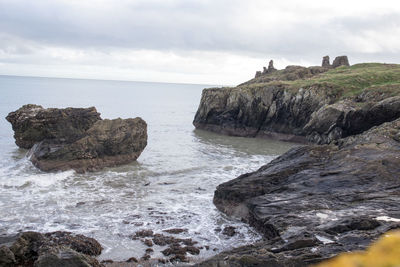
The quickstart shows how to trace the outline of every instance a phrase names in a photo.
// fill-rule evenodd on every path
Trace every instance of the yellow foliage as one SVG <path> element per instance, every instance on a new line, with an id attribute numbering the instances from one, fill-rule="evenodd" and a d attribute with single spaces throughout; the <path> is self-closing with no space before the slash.
<path id="1" fill-rule="evenodd" d="M 400 231 L 398 230 L 396 231 L 391 231 L 383 235 L 378 241 L 374 243 L 364 252 L 355 252 L 343 253 L 329 260 L 322 262 L 314 267 L 400 267 Z"/>

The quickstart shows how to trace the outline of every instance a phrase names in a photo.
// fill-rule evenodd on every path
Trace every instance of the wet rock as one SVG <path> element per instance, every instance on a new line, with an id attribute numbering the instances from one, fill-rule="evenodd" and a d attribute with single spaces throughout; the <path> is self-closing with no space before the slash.
<path id="1" fill-rule="evenodd" d="M 67 248 L 63 249 L 59 249 L 48 253 L 41 254 L 35 262 L 33 267 L 52 267 L 56 266 L 73 267 L 100 267 L 101 265 L 93 258 L 91 258 L 83 254 Z"/>
<path id="2" fill-rule="evenodd" d="M 145 255 L 141 257 L 141 260 L 143 261 L 147 261 L 152 257 L 150 255 L 146 253 Z"/>
<path id="3" fill-rule="evenodd" d="M 153 238 L 153 243 L 160 246 L 163 246 L 171 244 L 177 244 L 182 243 L 188 246 L 192 246 L 198 243 L 196 242 L 198 241 L 194 241 L 191 239 L 186 239 L 176 238 L 171 236 L 167 236 L 160 234 L 155 234 Z"/>
<path id="4" fill-rule="evenodd" d="M 46 109 L 36 105 L 25 105 L 18 110 L 9 114 L 6 119 L 11 123 L 15 133 L 16 145 L 25 148 L 31 148 L 29 153 L 30 159 L 35 166 L 44 171 L 50 171 L 74 169 L 78 172 L 93 171 L 106 167 L 110 167 L 128 163 L 137 159 L 147 144 L 147 125 L 141 118 L 129 119 L 102 120 L 94 107 L 86 109 L 69 108 L 65 109 Z"/>
<path id="5" fill-rule="evenodd" d="M 16 264 L 16 260 L 14 255 L 12 251 L 6 246 L 0 246 L 0 266 L 2 267 L 13 266 Z"/>
<path id="6" fill-rule="evenodd" d="M 190 261 L 186 258 L 186 256 L 182 254 L 178 254 L 173 256 L 168 260 L 171 262 L 186 262 Z"/>
<path id="7" fill-rule="evenodd" d="M 232 226 L 228 226 L 224 228 L 222 232 L 222 234 L 223 234 L 230 237 L 234 236 L 236 233 L 236 228 Z"/>
<path id="8" fill-rule="evenodd" d="M 151 248 L 147 248 L 145 251 L 147 255 L 148 254 L 153 253 L 155 251 Z"/>
<path id="9" fill-rule="evenodd" d="M 133 262 L 137 263 L 139 261 L 134 257 L 129 258 L 126 262 Z"/>
<path id="10" fill-rule="evenodd" d="M 166 232 L 172 234 L 179 234 L 185 232 L 189 231 L 187 230 L 189 229 L 174 228 L 172 229 L 163 230 L 163 232 Z"/>
<path id="11" fill-rule="evenodd" d="M 66 232 L 59 232 L 43 234 L 35 232 L 23 232 L 6 245 L 1 246 L 0 251 L 0 266 L 24 266 L 36 266 L 40 267 L 55 266 L 100 266 L 99 262 L 91 256 L 98 256 L 101 252 L 101 246 L 96 240 L 80 235 L 76 235 Z M 9 264 L 11 261 L 13 264 Z"/>
<path id="12" fill-rule="evenodd" d="M 347 232 L 355 230 L 372 230 L 380 226 L 381 224 L 380 222 L 375 219 L 370 218 L 366 217 L 361 217 L 363 218 L 357 218 L 345 219 L 339 222 L 335 222 L 333 226 L 328 228 L 325 230 L 327 233 L 335 235 L 336 234 Z"/>
<path id="13" fill-rule="evenodd" d="M 144 230 L 137 231 L 133 237 L 131 238 L 137 238 L 152 237 L 154 236 L 154 232 L 152 230 L 148 229 L 144 229 Z"/>
<path id="14" fill-rule="evenodd" d="M 151 247 L 153 246 L 153 243 L 151 239 L 145 239 L 143 243 L 148 246 Z"/>
<path id="15" fill-rule="evenodd" d="M 214 202 L 218 209 L 246 221 L 264 235 L 265 240 L 259 243 L 224 252 L 198 265 L 201 266 L 216 266 L 223 263 L 229 266 L 252 266 L 256 264 L 263 266 L 307 266 L 328 258 L 341 252 L 363 249 L 380 235 L 400 225 L 394 220 L 399 219 L 398 204 L 400 197 L 400 181 L 398 177 L 400 170 L 400 143 L 395 138 L 400 130 L 400 119 L 388 122 L 357 135 L 338 140 L 337 145 L 303 146 L 294 148 L 253 173 L 244 174 L 233 180 L 218 186 L 214 196 Z M 394 217 L 395 219 L 378 219 Z"/>
<path id="16" fill-rule="evenodd" d="M 84 136 L 86 131 L 93 126 L 95 122 L 101 120 L 100 115 L 94 107 L 86 108 L 73 108 L 59 109 L 53 108 L 45 109 L 41 106 L 32 104 L 28 104 L 21 107 L 21 108 L 14 112 L 9 113 L 6 118 L 12 125 L 14 132 L 15 143 L 21 148 L 30 149 L 34 144 L 47 139 L 61 140 L 64 142 L 73 142 Z"/>
<path id="17" fill-rule="evenodd" d="M 57 231 L 58 232 L 46 233 L 45 236 L 50 241 L 59 245 L 64 245 L 76 251 L 87 255 L 96 256 L 101 254 L 102 248 L 99 242 L 93 238 L 88 237 L 79 234 L 75 235 L 69 232 Z"/>
<path id="18" fill-rule="evenodd" d="M 348 56 L 339 56 L 335 58 L 332 64 L 332 67 L 335 68 L 339 67 L 340 66 L 350 66 L 349 61 L 347 57 Z"/>

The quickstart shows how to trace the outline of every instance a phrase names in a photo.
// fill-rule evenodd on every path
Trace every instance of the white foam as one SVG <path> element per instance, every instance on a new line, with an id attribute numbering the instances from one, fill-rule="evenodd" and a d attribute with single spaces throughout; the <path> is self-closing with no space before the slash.
<path id="1" fill-rule="evenodd" d="M 400 219 L 395 218 L 387 216 L 380 216 L 375 218 L 378 220 L 390 222 L 400 222 Z"/>
<path id="2" fill-rule="evenodd" d="M 334 243 L 334 241 L 328 238 L 318 235 L 316 235 L 316 238 L 324 244 Z"/>

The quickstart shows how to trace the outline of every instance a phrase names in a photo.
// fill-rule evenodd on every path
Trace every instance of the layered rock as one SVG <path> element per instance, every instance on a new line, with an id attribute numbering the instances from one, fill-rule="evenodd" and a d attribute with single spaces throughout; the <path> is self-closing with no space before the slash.
<path id="1" fill-rule="evenodd" d="M 77 235 L 67 232 L 56 232 L 44 234 L 33 232 L 24 232 L 15 236 L 4 238 L 0 238 L 0 266 L 8 266 L 6 267 L 19 266 L 52 267 L 57 266 L 84 266 L 101 267 L 100 263 L 93 257 L 100 255 L 102 249 L 100 244 L 94 239 L 81 235 Z"/>
<path id="2" fill-rule="evenodd" d="M 61 140 L 65 142 L 72 142 L 82 137 L 85 133 L 93 124 L 99 120 L 101 120 L 100 115 L 94 107 L 86 108 L 73 108 L 59 109 L 53 108 L 45 109 L 41 106 L 37 105 L 29 104 L 21 107 L 21 108 L 14 112 L 9 113 L 6 118 L 12 125 L 15 141 L 18 146 L 22 148 L 29 149 L 35 144 L 45 139 L 54 139 Z"/>
<path id="3" fill-rule="evenodd" d="M 141 118 L 127 119 L 102 120 L 94 107 L 86 109 L 71 108 L 63 109 L 46 109 L 36 105 L 26 105 L 18 110 L 9 114 L 6 119 L 11 123 L 15 133 L 16 144 L 23 148 L 31 148 L 29 155 L 33 164 L 43 171 L 50 171 L 74 169 L 78 172 L 93 171 L 108 167 L 129 163 L 137 159 L 147 144 L 147 125 Z"/>
<path id="4" fill-rule="evenodd" d="M 199 107 L 193 122 L 196 128 L 218 132 L 224 134 L 249 137 L 271 137 L 283 140 L 313 142 L 320 144 L 326 144 L 344 137 L 360 133 L 372 127 L 399 117 L 400 113 L 400 66 L 396 65 L 374 64 L 364 64 L 345 69 L 331 70 L 321 67 L 308 68 L 289 66 L 284 70 L 277 71 L 269 76 L 256 78 L 233 88 L 220 88 L 204 89 Z"/>
<path id="5" fill-rule="evenodd" d="M 214 196 L 214 203 L 218 209 L 229 215 L 238 217 L 248 222 L 264 235 L 265 240 L 257 244 L 222 253 L 204 262 L 199 266 L 306 266 L 331 257 L 341 252 L 362 249 L 384 232 L 394 228 L 400 228 L 400 211 L 397 204 L 400 199 L 400 118 L 373 128 L 361 134 L 338 140 L 337 145 L 303 146 L 292 149 L 255 172 L 242 175 L 235 179 L 218 186 Z"/>

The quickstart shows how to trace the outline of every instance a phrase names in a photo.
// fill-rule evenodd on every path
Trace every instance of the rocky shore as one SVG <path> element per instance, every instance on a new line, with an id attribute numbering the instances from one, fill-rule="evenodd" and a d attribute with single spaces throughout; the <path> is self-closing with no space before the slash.
<path id="1" fill-rule="evenodd" d="M 78 266 L 89 266 L 98 267 L 103 266 L 94 258 L 101 253 L 102 249 L 101 245 L 94 239 L 81 235 L 75 235 L 71 233 L 58 231 L 50 233 L 43 234 L 36 232 L 24 232 L 14 236 L 0 236 L 0 266 L 8 267 L 13 266 L 24 266 L 47 267 L 63 266 L 67 267 Z"/>
<path id="2" fill-rule="evenodd" d="M 44 171 L 52 171 L 73 169 L 78 172 L 92 171 L 128 163 L 136 160 L 147 145 L 147 123 L 140 118 L 126 119 L 103 120 L 94 107 L 88 108 L 73 108 L 59 109 L 53 108 L 45 109 L 41 106 L 29 104 L 22 107 L 16 111 L 10 113 L 6 118 L 12 125 L 16 142 L 19 147 L 29 149 L 30 159 L 35 166 Z"/>
<path id="3" fill-rule="evenodd" d="M 275 70 L 256 75 L 256 79 L 235 88 L 205 89 L 194 122 L 195 127 L 227 134 L 253 137 L 260 136 L 303 141 L 320 145 L 306 145 L 295 147 L 253 173 L 244 174 L 217 187 L 214 196 L 214 205 L 225 214 L 242 219 L 263 234 L 264 240 L 256 244 L 237 248 L 220 254 L 197 265 L 204 266 L 307 266 L 333 257 L 342 252 L 364 249 L 382 234 L 392 229 L 400 228 L 400 210 L 397 204 L 400 198 L 400 65 L 362 64 L 350 67 L 346 66 L 336 68 L 323 66 L 329 70 L 301 78 L 297 75 L 296 81 L 288 82 L 284 79 L 257 83 L 262 79 L 271 79 L 275 77 L 286 77 L 288 68 L 282 71 Z M 293 67 L 296 73 L 304 68 Z"/>

